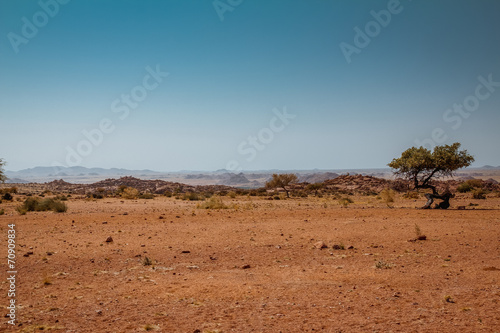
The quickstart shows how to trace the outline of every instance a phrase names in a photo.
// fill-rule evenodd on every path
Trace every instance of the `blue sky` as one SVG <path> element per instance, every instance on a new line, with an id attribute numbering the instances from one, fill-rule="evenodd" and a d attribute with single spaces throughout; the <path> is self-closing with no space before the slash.
<path id="1" fill-rule="evenodd" d="M 215 170 L 229 167 L 237 170 L 374 168 L 383 167 L 406 148 L 417 145 L 447 144 L 458 141 L 476 157 L 476 166 L 500 164 L 500 130 L 500 2 L 493 0 L 386 1 L 280 0 L 161 1 L 51 0 L 31 1 L 1 0 L 0 5 L 0 130 L 2 137 L 0 156 L 8 162 L 7 169 L 16 170 L 42 165 L 116 167 L 165 171 L 188 170 Z M 458 109 L 464 102 L 468 109 Z"/>

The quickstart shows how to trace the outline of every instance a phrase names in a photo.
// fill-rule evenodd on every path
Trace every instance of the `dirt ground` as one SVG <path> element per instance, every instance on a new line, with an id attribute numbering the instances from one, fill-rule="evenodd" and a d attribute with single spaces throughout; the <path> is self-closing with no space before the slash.
<path id="1" fill-rule="evenodd" d="M 3 318 L 0 331 L 36 332 L 42 330 L 59 332 L 262 332 L 500 332 L 500 198 L 474 200 L 464 195 L 452 200 L 453 210 L 416 210 L 426 199 L 397 199 L 392 209 L 373 197 L 355 197 L 354 202 L 344 209 L 335 199 L 311 198 L 276 200 L 250 197 L 224 198 L 225 203 L 238 205 L 233 209 L 213 210 L 196 209 L 197 203 L 162 197 L 151 200 L 104 199 L 91 201 L 73 198 L 67 202 L 69 208 L 66 213 L 36 212 L 20 215 L 13 209 L 19 202 L 0 204 L 6 213 L 0 217 L 1 243 L 3 247 L 1 294 L 3 306 L 7 306 L 6 253 L 8 224 L 15 223 L 17 239 L 17 326 L 9 329 L 8 318 Z M 418 227 L 427 240 L 416 240 Z M 459 205 L 467 206 L 465 210 L 456 210 Z M 321 240 L 328 248 L 319 249 Z"/>

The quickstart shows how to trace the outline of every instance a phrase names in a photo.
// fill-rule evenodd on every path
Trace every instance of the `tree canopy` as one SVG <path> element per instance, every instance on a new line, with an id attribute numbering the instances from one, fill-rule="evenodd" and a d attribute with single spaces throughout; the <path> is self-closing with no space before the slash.
<path id="1" fill-rule="evenodd" d="M 289 197 L 289 191 L 287 188 L 288 185 L 292 183 L 297 182 L 298 178 L 295 174 L 273 174 L 271 180 L 266 183 L 266 187 L 269 188 L 281 188 L 285 190 L 287 197 Z"/>
<path id="2" fill-rule="evenodd" d="M 394 159 L 387 165 L 395 170 L 394 173 L 413 182 L 415 189 L 422 188 L 427 188 L 432 189 L 434 194 L 437 194 L 435 187 L 429 184 L 433 177 L 453 176 L 456 170 L 470 166 L 474 161 L 474 157 L 468 154 L 467 150 L 459 150 L 462 144 L 458 143 L 454 143 L 451 145 L 436 146 L 432 152 L 430 150 L 423 147 L 418 148 L 414 147 L 408 149 L 401 154 L 401 157 Z"/>
<path id="3" fill-rule="evenodd" d="M 455 196 L 447 189 L 441 196 L 437 191 L 436 187 L 430 183 L 433 177 L 453 176 L 456 170 L 470 166 L 474 161 L 474 157 L 465 150 L 459 150 L 462 144 L 458 143 L 450 145 L 436 146 L 432 152 L 424 147 L 413 147 L 408 149 L 401 154 L 401 157 L 393 159 L 388 165 L 393 168 L 395 174 L 413 182 L 415 189 L 423 188 L 432 189 L 432 194 L 429 193 L 425 195 L 428 201 L 422 208 L 426 209 L 431 208 L 434 199 L 444 200 L 434 208 L 446 209 L 450 206 L 449 202 L 450 198 Z"/>

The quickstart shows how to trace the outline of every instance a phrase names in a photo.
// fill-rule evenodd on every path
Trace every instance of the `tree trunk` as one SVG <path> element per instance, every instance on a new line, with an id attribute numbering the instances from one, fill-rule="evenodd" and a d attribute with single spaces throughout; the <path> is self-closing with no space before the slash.
<path id="1" fill-rule="evenodd" d="M 432 193 L 425 194 L 425 196 L 428 200 L 426 204 L 421 208 L 424 209 L 430 209 L 432 204 L 434 201 L 434 199 L 438 199 L 443 201 L 442 202 L 434 206 L 434 209 L 446 209 L 450 207 L 450 203 L 449 202 L 450 198 L 454 197 L 455 196 L 448 191 L 447 191 L 441 195 L 437 194 L 430 194 Z"/>

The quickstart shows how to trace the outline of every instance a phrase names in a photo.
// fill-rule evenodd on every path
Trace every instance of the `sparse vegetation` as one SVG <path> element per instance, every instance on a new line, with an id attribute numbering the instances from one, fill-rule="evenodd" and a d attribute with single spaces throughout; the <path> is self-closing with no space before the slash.
<path id="1" fill-rule="evenodd" d="M 154 263 L 153 262 L 149 257 L 145 257 L 142 263 L 145 266 L 150 266 Z"/>
<path id="2" fill-rule="evenodd" d="M 324 184 L 322 183 L 314 183 L 312 184 L 308 184 L 306 188 L 310 191 L 313 191 L 315 196 L 318 196 L 318 191 L 323 188 Z"/>
<path id="3" fill-rule="evenodd" d="M 392 208 L 391 204 L 394 203 L 395 193 L 395 192 L 393 189 L 387 188 L 380 192 L 380 196 L 382 200 L 386 203 L 387 206 Z"/>
<path id="4" fill-rule="evenodd" d="M 136 189 L 132 187 L 125 187 L 121 192 L 121 194 L 120 194 L 122 198 L 131 200 L 136 199 L 139 197 L 139 191 Z"/>
<path id="5" fill-rule="evenodd" d="M 413 147 L 408 149 L 401 154 L 401 157 L 393 159 L 388 165 L 393 169 L 395 174 L 401 176 L 414 183 L 414 189 L 431 189 L 432 193 L 426 193 L 427 202 L 422 208 L 426 209 L 430 208 L 434 200 L 438 199 L 443 201 L 435 208 L 447 209 L 450 206 L 449 201 L 453 196 L 449 191 L 439 194 L 435 185 L 431 184 L 432 179 L 447 176 L 453 176 L 456 170 L 470 166 L 474 160 L 473 156 L 469 155 L 466 150 L 459 151 L 461 143 L 455 143 L 451 145 L 436 146 L 432 152 L 424 147 L 417 148 Z"/>
<path id="6" fill-rule="evenodd" d="M 486 191 L 483 189 L 475 189 L 472 194 L 472 198 L 475 199 L 486 199 Z"/>
<path id="7" fill-rule="evenodd" d="M 383 260 L 379 260 L 375 265 L 376 268 L 379 269 L 390 269 L 394 266 L 392 264 L 388 263 Z"/>
<path id="8" fill-rule="evenodd" d="M 348 197 L 344 197 L 338 200 L 339 204 L 343 206 L 345 208 L 347 208 L 349 204 L 354 203 L 354 201 L 350 198 Z"/>
<path id="9" fill-rule="evenodd" d="M 52 198 L 46 198 L 42 200 L 36 198 L 30 197 L 25 200 L 23 204 L 17 207 L 16 206 L 16 210 L 20 215 L 24 215 L 30 211 L 47 211 L 51 210 L 54 212 L 62 213 L 67 211 L 67 205 L 59 200 Z"/>
<path id="10" fill-rule="evenodd" d="M 407 191 L 403 196 L 403 198 L 408 199 L 418 199 L 420 198 L 420 194 L 416 191 Z"/>
<path id="11" fill-rule="evenodd" d="M 196 201 L 203 200 L 204 198 L 203 196 L 197 193 L 191 192 L 186 192 L 188 193 L 184 193 L 180 198 L 183 200 Z"/>
<path id="12" fill-rule="evenodd" d="M 426 240 L 427 238 L 423 233 L 422 235 L 421 229 L 418 224 L 415 224 L 415 228 L 416 240 Z"/>
<path id="13" fill-rule="evenodd" d="M 198 204 L 197 208 L 204 209 L 226 209 L 230 208 L 228 206 L 224 204 L 221 197 L 217 196 L 212 196 L 212 197 L 206 200 L 202 203 Z"/>
<path id="14" fill-rule="evenodd" d="M 147 192 L 146 193 L 142 193 L 137 197 L 140 199 L 153 199 L 155 198 L 154 194 Z"/>
<path id="15" fill-rule="evenodd" d="M 291 183 L 293 183 L 297 182 L 298 178 L 295 174 L 273 174 L 271 180 L 267 182 L 266 183 L 266 188 L 272 189 L 279 188 L 283 189 L 285 192 L 288 199 L 289 197 L 289 188 L 288 188 Z"/>

